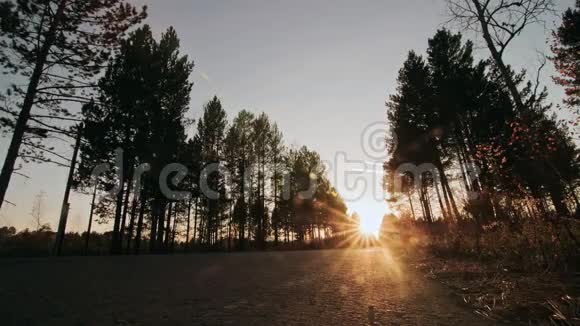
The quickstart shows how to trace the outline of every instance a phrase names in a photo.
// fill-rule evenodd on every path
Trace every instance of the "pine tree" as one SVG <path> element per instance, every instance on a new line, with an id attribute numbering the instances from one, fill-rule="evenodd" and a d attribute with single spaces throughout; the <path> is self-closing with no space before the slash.
<path id="1" fill-rule="evenodd" d="M 259 248 L 265 248 L 265 242 L 267 235 L 267 229 L 266 225 L 269 224 L 267 213 L 266 200 L 266 192 L 267 166 L 269 163 L 270 155 L 269 151 L 270 149 L 269 145 L 271 141 L 271 125 L 268 117 L 264 112 L 254 120 L 252 125 L 253 129 L 252 140 L 254 148 L 253 152 L 256 158 L 256 176 L 257 186 L 255 192 L 254 207 L 252 216 L 255 224 L 256 233 L 255 237 Z"/>
<path id="2" fill-rule="evenodd" d="M 103 177 L 109 188 L 116 186 L 112 252 L 121 253 L 128 221 L 129 225 L 127 243 L 131 241 L 137 213 L 137 205 L 140 204 L 137 226 L 137 238 L 141 236 L 146 201 L 151 200 L 151 238 L 157 241 L 150 241 L 153 250 L 167 249 L 169 235 L 165 222 L 170 222 L 171 214 L 165 214 L 168 202 L 175 199 L 165 197 L 159 188 L 159 178 L 162 170 L 167 164 L 175 162 L 180 159 L 185 147 L 185 113 L 188 109 L 190 92 L 192 85 L 189 80 L 193 65 L 186 56 L 179 55 L 179 41 L 175 31 L 171 27 L 162 36 L 159 42 L 155 41 L 148 25 L 136 31 L 123 43 L 119 54 L 110 64 L 105 75 L 99 83 L 100 89 L 99 104 L 93 104 L 83 110 L 84 120 L 87 125 L 85 132 L 86 143 L 82 148 L 82 158 L 79 178 L 86 182 L 95 166 L 101 163 L 115 164 L 115 149 L 123 149 L 122 174 L 121 180 L 116 180 L 113 172 Z M 145 189 L 134 189 L 133 177 L 136 167 L 141 164 L 150 164 L 151 170 L 141 183 Z"/>
<path id="3" fill-rule="evenodd" d="M 248 195 L 247 191 L 250 186 L 251 169 L 255 160 L 254 149 L 252 145 L 254 115 L 248 111 L 243 110 L 238 113 L 228 131 L 225 142 L 226 148 L 226 163 L 232 177 L 233 185 L 231 190 L 232 194 L 232 198 L 235 202 L 233 210 L 233 220 L 238 231 L 238 249 L 242 250 L 244 246 L 246 233 L 248 229 Z"/>
<path id="4" fill-rule="evenodd" d="M 203 170 L 212 164 L 215 167 L 220 165 L 223 159 L 224 141 L 226 135 L 227 121 L 226 113 L 223 109 L 220 100 L 215 97 L 205 105 L 202 118 L 198 121 L 197 130 L 201 146 L 201 153 Z M 203 196 L 202 205 L 204 208 L 203 223 L 205 227 L 200 238 L 204 239 L 207 245 L 212 245 L 217 242 L 219 229 L 221 225 L 222 211 L 225 207 L 223 194 L 224 190 L 224 180 L 223 175 L 214 169 L 208 170 L 212 173 L 201 174 L 201 178 L 205 180 L 206 185 L 208 189 L 201 189 Z M 216 192 L 217 198 L 208 196 L 208 192 Z"/>
<path id="5" fill-rule="evenodd" d="M 26 89 L 13 85 L 10 92 L 22 100 L 18 104 L 21 110 L 8 110 L 10 118 L 17 117 L 15 122 L 10 126 L 14 131 L 0 177 L 0 208 L 4 200 L 5 196 L 30 120 L 46 128 L 47 123 L 42 121 L 69 117 L 70 113 L 59 105 L 64 102 L 89 103 L 90 90 L 94 87 L 89 81 L 99 73 L 125 32 L 145 18 L 145 7 L 141 12 L 123 1 L 99 0 L 94 1 L 78 0 L 31 0 L 27 1 L 0 1 L 0 25 L 2 32 L 0 39 L 0 63 L 6 73 L 16 74 L 29 82 Z M 37 114 L 32 112 L 33 106 L 42 112 Z"/>
<path id="6" fill-rule="evenodd" d="M 561 25 L 553 35 L 554 39 L 552 47 L 552 51 L 555 55 L 552 59 L 556 68 L 559 72 L 560 76 L 554 78 L 557 83 L 565 87 L 567 97 L 566 104 L 573 108 L 580 106 L 580 1 L 577 0 L 575 9 L 569 8 L 563 15 Z M 577 121 L 574 126 L 578 125 Z M 575 111 L 578 116 L 578 111 Z"/>

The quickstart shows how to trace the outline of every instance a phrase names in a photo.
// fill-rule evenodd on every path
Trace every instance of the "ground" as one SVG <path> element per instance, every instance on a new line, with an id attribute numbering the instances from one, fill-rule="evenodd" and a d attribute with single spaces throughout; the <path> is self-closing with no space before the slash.
<path id="1" fill-rule="evenodd" d="M 486 321 L 480 319 L 439 284 L 425 277 L 390 254 L 387 249 L 367 249 L 363 250 L 347 250 L 155 256 L 85 257 L 34 259 L 8 259 L 0 261 L 0 325 L 249 325 L 486 325 Z"/>

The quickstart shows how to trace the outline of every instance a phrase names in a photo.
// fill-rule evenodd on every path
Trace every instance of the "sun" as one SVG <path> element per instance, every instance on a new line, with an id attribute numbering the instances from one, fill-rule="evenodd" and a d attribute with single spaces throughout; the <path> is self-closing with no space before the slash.
<path id="1" fill-rule="evenodd" d="M 373 237 L 378 239 L 379 237 L 381 225 L 381 221 L 377 219 L 370 218 L 366 217 L 368 218 L 361 218 L 359 225 L 359 231 L 362 235 L 369 236 L 373 236 Z"/>

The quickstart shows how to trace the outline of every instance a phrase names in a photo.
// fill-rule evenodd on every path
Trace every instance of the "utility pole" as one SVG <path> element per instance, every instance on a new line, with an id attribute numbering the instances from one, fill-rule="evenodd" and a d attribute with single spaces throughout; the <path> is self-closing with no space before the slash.
<path id="1" fill-rule="evenodd" d="M 79 149 L 80 148 L 83 126 L 82 124 L 78 126 L 77 136 L 70 167 L 62 205 L 59 223 L 54 246 L 53 251 L 53 255 L 60 256 L 63 244 L 70 205 L 68 201 L 73 181 L 75 168 Z"/>

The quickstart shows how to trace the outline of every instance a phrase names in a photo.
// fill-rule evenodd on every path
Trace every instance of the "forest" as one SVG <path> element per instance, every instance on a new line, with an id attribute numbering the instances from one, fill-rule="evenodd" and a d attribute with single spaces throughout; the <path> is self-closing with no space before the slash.
<path id="1" fill-rule="evenodd" d="M 66 16 L 68 27 L 76 29 L 70 40 L 57 38 L 43 64 L 56 67 L 44 69 L 38 81 L 34 104 L 48 113 L 42 115 L 30 114 L 17 157 L 25 162 L 72 167 L 66 197 L 69 189 L 92 196 L 88 229 L 84 234 L 66 234 L 66 212 L 62 216 L 55 236 L 47 227 L 16 235 L 14 230 L 3 228 L 3 252 L 8 254 L 36 241 L 36 254 L 46 253 L 50 241 L 56 236 L 54 253 L 60 254 L 63 247 L 70 253 L 113 253 L 166 252 L 191 249 L 224 250 L 265 249 L 269 247 L 299 247 L 342 237 L 353 227 L 345 204 L 329 181 L 319 155 L 306 147 L 295 148 L 286 146 L 277 124 L 264 113 L 256 114 L 243 110 L 229 120 L 217 96 L 206 104 L 198 121 L 186 116 L 190 108 L 191 77 L 194 61 L 180 53 L 180 41 L 175 30 L 171 27 L 156 41 L 149 25 L 133 28 L 147 15 L 126 4 L 120 17 L 109 17 L 106 13 L 114 8 L 107 0 L 76 9 L 74 17 Z M 24 62 L 14 63 L 14 57 L 4 56 L 5 68 L 20 72 L 24 76 L 37 65 L 29 56 L 35 51 L 29 47 L 36 24 L 27 25 L 24 18 L 37 19 L 44 17 L 43 1 L 31 1 L 13 8 L 5 1 L 3 10 L 21 10 L 13 27 L 10 20 L 3 18 L 3 27 L 12 33 L 13 45 L 3 42 L 4 46 L 15 46 Z M 63 157 L 42 141 L 58 137 L 77 139 L 73 159 Z M 3 130 L 18 130 L 19 114 L 9 107 L 4 107 Z M 101 34 L 86 34 L 82 25 L 77 20 L 93 19 Z M 112 224 L 112 231 L 102 235 L 91 231 L 93 223 Z M 27 91 L 14 86 L 5 96 L 7 102 Z M 67 108 L 67 102 L 83 105 L 80 114 Z M 84 82 L 90 76 L 99 77 L 95 85 Z M 104 12 L 101 17 L 91 17 L 95 8 Z M 117 29 L 108 31 L 111 18 Z M 112 53 L 105 46 L 110 44 L 117 45 Z M 92 43 L 96 40 L 102 41 L 101 48 Z M 165 181 L 167 190 L 159 186 Z M 111 169 L 101 169 L 108 164 Z"/>
<path id="2" fill-rule="evenodd" d="M 470 324 L 577 325 L 580 320 L 580 149 L 580 0 L 563 5 L 555 0 L 465 0 L 364 2 L 334 1 L 332 7 L 318 2 L 263 2 L 242 8 L 236 3 L 194 1 L 108 0 L 0 0 L 0 131 L 4 160 L 0 174 L 0 287 L 0 320 L 7 325 L 142 325 L 193 324 L 303 325 Z M 345 180 L 351 175 L 363 176 L 354 182 L 366 185 L 362 195 L 353 200 L 357 191 Z M 532 63 L 531 45 L 538 43 L 537 30 L 548 38 Z M 334 155 L 360 167 L 333 166 L 328 157 Z M 31 196 L 29 185 L 40 191 L 24 214 L 22 204 Z M 43 202 L 60 210 L 47 224 Z M 379 126 L 379 156 L 368 151 Z M 214 86 L 204 69 L 223 75 Z M 423 8 L 445 8 L 445 19 Z M 149 3 L 157 15 L 149 17 L 149 7 L 135 4 Z M 4 223 L 5 213 L 19 215 Z M 49 181 L 48 196 L 40 186 Z M 374 114 L 380 122 L 366 120 Z"/>
<path id="3" fill-rule="evenodd" d="M 129 253 L 162 253 L 189 249 L 218 250 L 319 247 L 325 242 L 344 243 L 357 231 L 358 216 L 349 216 L 347 206 L 330 181 L 319 154 L 305 147 L 287 146 L 279 126 L 264 113 L 257 114 L 244 109 L 230 118 L 217 95 L 201 108 L 190 108 L 194 59 L 182 53 L 178 33 L 172 26 L 157 38 L 145 22 L 147 11 L 124 2 L 106 1 L 79 2 L 30 0 L 0 2 L 3 52 L 0 57 L 4 72 L 29 83 L 13 83 L 2 95 L 2 133 L 12 136 L 0 177 L 0 201 L 4 206 L 10 177 L 21 174 L 23 164 L 55 165 L 70 171 L 58 227 L 54 232 L 39 224 L 36 231 L 19 232 L 7 227 L 2 230 L 4 247 L 8 252 L 38 236 L 41 252 Z M 455 23 L 480 34 L 492 56 L 476 60 L 474 41 L 450 29 L 440 29 L 429 40 L 425 55 L 410 50 L 397 79 L 397 91 L 388 97 L 385 120 L 388 127 L 384 185 L 397 224 L 428 238 L 424 242 L 438 250 L 495 256 L 515 254 L 537 266 L 552 266 L 575 255 L 578 242 L 579 201 L 577 192 L 580 170 L 576 136 L 578 109 L 578 8 L 565 11 L 561 26 L 552 34 L 552 56 L 546 57 L 537 71 L 514 71 L 503 55 L 520 33 L 550 11 L 551 1 L 536 0 L 510 4 L 500 1 L 493 10 L 482 8 L 479 1 L 448 0 L 448 9 Z M 70 191 L 80 192 L 92 198 L 87 229 L 81 234 L 66 234 Z M 553 80 L 567 90 L 564 105 L 553 106 L 539 79 L 549 59 L 561 74 Z M 47 142 L 62 138 L 74 148 L 73 157 L 65 157 Z M 112 230 L 101 235 L 93 231 L 96 223 L 109 226 Z M 188 112 L 202 109 L 196 122 Z M 558 110 L 568 112 L 564 120 L 554 112 Z"/>
<path id="4" fill-rule="evenodd" d="M 248 246 L 264 249 L 270 237 L 273 244 L 319 240 L 344 232 L 343 225 L 347 222 L 346 206 L 326 177 L 320 156 L 307 148 L 288 148 L 278 127 L 265 113 L 257 115 L 243 109 L 229 122 L 219 98 L 215 97 L 205 105 L 194 136 L 188 139 L 185 132 L 194 122 L 185 118 L 192 84 L 188 81 L 194 63 L 179 53 L 179 39 L 171 27 L 157 43 L 147 25 L 131 34 L 121 46 L 120 53 L 110 65 L 99 85 L 101 94 L 97 100 L 83 107 L 84 125 L 80 150 L 81 161 L 77 178 L 79 187 L 95 192 L 112 187 L 117 180 L 106 175 L 93 180 L 93 168 L 100 164 L 115 161 L 115 148 L 123 149 L 122 167 L 123 177 L 115 196 L 103 196 L 93 208 L 103 219 L 114 218 L 112 241 L 114 251 L 141 250 L 140 241 L 147 230 L 149 251 L 166 251 L 175 246 L 175 241 L 212 248 L 242 249 Z M 163 192 L 159 185 L 161 180 L 171 179 L 176 175 L 164 172 L 164 167 L 177 162 L 188 169 L 183 172 L 183 180 L 174 186 L 189 193 L 181 198 Z M 141 182 L 133 177 L 141 164 L 147 164 L 149 169 Z M 308 190 L 315 181 L 317 186 L 311 196 L 300 196 L 301 192 Z"/>
<path id="5" fill-rule="evenodd" d="M 415 226 L 418 232 L 430 238 L 435 251 L 441 253 L 465 254 L 519 266 L 536 267 L 541 270 L 568 269 L 577 261 L 580 209 L 578 195 L 580 164 L 577 143 L 579 85 L 577 76 L 578 65 L 580 2 L 575 9 L 565 11 L 562 24 L 553 34 L 551 59 L 561 74 L 553 77 L 555 81 L 566 88 L 567 97 L 563 106 L 549 104 L 547 90 L 526 71 L 515 71 L 499 56 L 481 60 L 474 59 L 474 42 L 457 33 L 442 28 L 429 41 L 425 55 L 411 51 L 399 72 L 397 92 L 389 97 L 387 118 L 390 129 L 389 144 L 391 158 L 384 165 L 391 202 L 401 209 L 401 224 Z M 492 10 L 481 24 L 500 35 L 504 31 L 507 42 L 495 41 L 483 34 L 492 53 L 502 53 L 517 34 L 515 24 L 505 32 L 503 26 L 493 25 L 494 15 Z M 469 19 L 470 11 L 454 1 L 450 6 L 461 20 Z M 538 77 L 547 63 L 543 59 L 537 72 Z M 555 113 L 567 112 L 565 119 Z M 529 15 L 530 21 L 535 14 L 531 8 Z M 482 21 L 475 16 L 474 21 L 478 24 Z M 536 6 L 546 2 L 535 1 Z"/>

